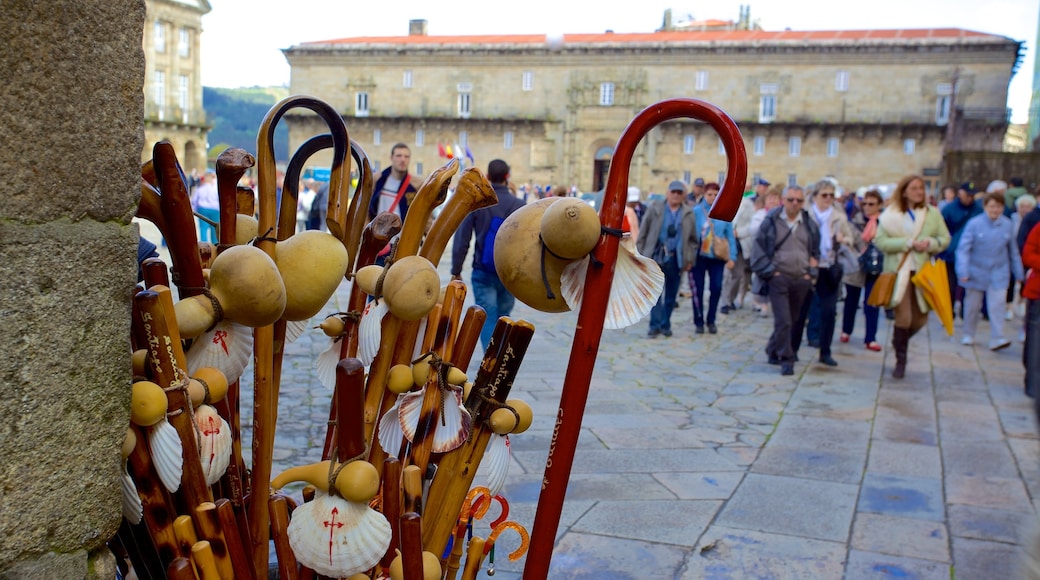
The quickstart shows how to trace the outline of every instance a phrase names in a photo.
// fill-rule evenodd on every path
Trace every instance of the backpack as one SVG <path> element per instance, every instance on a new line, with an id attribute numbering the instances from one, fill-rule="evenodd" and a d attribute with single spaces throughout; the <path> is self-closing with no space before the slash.
<path id="1" fill-rule="evenodd" d="M 882 273 L 884 265 L 884 255 L 872 242 L 863 253 L 859 257 L 859 261 L 862 271 L 868 275 L 875 276 Z"/>
<path id="2" fill-rule="evenodd" d="M 484 236 L 482 247 L 482 252 L 480 262 L 483 270 L 497 275 L 494 260 L 494 249 L 495 239 L 501 226 L 504 221 L 504 217 L 492 216 L 488 229 Z"/>

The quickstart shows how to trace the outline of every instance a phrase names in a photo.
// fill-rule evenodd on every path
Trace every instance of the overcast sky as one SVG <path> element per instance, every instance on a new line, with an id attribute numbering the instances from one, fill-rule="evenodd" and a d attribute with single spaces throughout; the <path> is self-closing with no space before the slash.
<path id="1" fill-rule="evenodd" d="M 409 19 L 426 19 L 430 35 L 595 33 L 609 29 L 619 32 L 650 32 L 660 27 L 665 8 L 672 8 L 674 21 L 691 14 L 695 19 L 737 20 L 741 4 L 751 4 L 751 20 L 758 20 L 765 30 L 830 30 L 955 27 L 997 34 L 1025 42 L 1025 57 L 1011 84 L 1008 106 L 1013 108 L 1013 122 L 1026 122 L 1030 97 L 1040 0 L 874 0 L 870 2 L 836 2 L 832 0 L 770 0 L 751 3 L 747 0 L 718 0 L 682 3 L 654 0 L 608 2 L 583 0 L 530 0 L 504 2 L 499 0 L 456 4 L 414 0 L 396 0 L 392 2 L 363 2 L 336 0 L 210 0 L 213 10 L 202 18 L 202 79 L 204 86 L 227 87 L 289 85 L 289 67 L 280 50 L 304 42 L 356 36 L 387 36 L 407 34 Z"/>

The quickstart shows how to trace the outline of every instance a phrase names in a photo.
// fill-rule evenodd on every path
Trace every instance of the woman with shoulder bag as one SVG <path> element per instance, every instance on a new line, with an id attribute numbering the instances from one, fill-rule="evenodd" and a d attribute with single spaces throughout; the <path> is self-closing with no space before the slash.
<path id="1" fill-rule="evenodd" d="M 878 190 L 872 189 L 866 192 L 860 203 L 860 208 L 865 221 L 862 230 L 858 236 L 854 236 L 855 246 L 859 254 L 859 266 L 854 274 L 845 273 L 844 279 L 846 294 L 843 314 L 841 342 L 847 343 L 854 329 L 856 315 L 862 294 L 864 315 L 866 325 L 864 339 L 865 349 L 877 352 L 883 349 L 876 339 L 880 308 L 867 304 L 867 300 L 882 269 L 872 270 L 874 261 L 869 259 L 868 252 L 875 252 L 883 259 L 883 254 L 872 244 L 877 232 L 877 223 L 883 204 L 883 198 Z M 877 267 L 884 267 L 879 262 Z"/>
<path id="2" fill-rule="evenodd" d="M 708 217 L 711 206 L 719 192 L 719 184 L 710 183 L 705 186 L 704 199 L 693 207 L 700 244 L 700 248 L 697 261 L 690 273 L 690 286 L 693 291 L 692 299 L 696 334 L 704 334 L 706 321 L 709 334 L 717 334 L 716 313 L 722 292 L 724 269 L 732 269 L 738 256 L 733 224 Z M 705 273 L 709 278 L 709 301 L 707 313 L 703 306 Z"/>
<path id="3" fill-rule="evenodd" d="M 834 203 L 837 190 L 837 182 L 830 178 L 825 178 L 809 187 L 809 213 L 820 228 L 820 249 L 819 272 L 812 301 L 809 324 L 817 331 L 810 333 L 810 345 L 819 347 L 820 351 L 819 362 L 828 366 L 837 366 L 837 361 L 831 356 L 831 347 L 836 322 L 837 302 L 843 275 L 843 269 L 838 259 L 843 247 L 853 243 L 853 233 L 844 209 Z"/>
<path id="4" fill-rule="evenodd" d="M 878 228 L 874 243 L 885 255 L 884 274 L 894 274 L 895 282 L 888 304 L 895 312 L 892 342 L 895 353 L 896 363 L 891 374 L 895 378 L 903 378 L 905 374 L 908 340 L 927 323 L 929 307 L 911 282 L 911 277 L 922 266 L 950 244 L 950 234 L 940 212 L 927 206 L 924 179 L 916 175 L 908 175 L 901 180 L 894 191 L 888 207 L 882 213 L 878 220 Z"/>

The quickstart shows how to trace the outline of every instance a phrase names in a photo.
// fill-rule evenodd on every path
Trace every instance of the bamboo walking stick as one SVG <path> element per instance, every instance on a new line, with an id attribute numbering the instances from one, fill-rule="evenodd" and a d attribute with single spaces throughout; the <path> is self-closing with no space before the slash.
<path id="1" fill-rule="evenodd" d="M 531 536 L 531 546 L 524 572 L 524 578 L 546 578 L 558 527 L 596 357 L 598 352 L 618 248 L 619 237 L 604 234 L 594 250 L 585 283 L 585 290 L 574 337 L 549 454 L 546 465 Z M 719 107 L 694 99 L 671 99 L 648 106 L 633 119 L 620 136 L 610 167 L 600 217 L 602 227 L 620 229 L 622 223 L 630 164 L 639 141 L 654 127 L 671 119 L 689 117 L 708 122 L 720 136 L 727 154 L 728 166 L 725 183 L 710 212 L 710 217 L 731 221 L 738 210 L 746 178 L 747 162 L 743 142 L 736 124 Z"/>

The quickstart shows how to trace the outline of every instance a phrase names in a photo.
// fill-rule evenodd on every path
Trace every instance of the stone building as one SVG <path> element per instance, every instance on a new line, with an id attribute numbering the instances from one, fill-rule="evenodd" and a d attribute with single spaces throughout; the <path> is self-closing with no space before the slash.
<path id="1" fill-rule="evenodd" d="M 291 92 L 321 97 L 343 113 L 352 138 L 363 144 L 371 159 L 385 167 L 392 144 L 403 141 L 412 147 L 413 171 L 421 175 L 445 162 L 438 145 L 469 147 L 479 167 L 498 157 L 509 160 L 514 180 L 521 183 L 576 185 L 585 192 L 601 189 L 617 137 L 636 113 L 656 101 L 673 97 L 696 97 L 719 105 L 736 121 L 744 137 L 749 160 L 749 179 L 759 176 L 770 181 L 807 183 L 831 174 L 850 187 L 895 181 L 907 173 L 922 173 L 937 183 L 946 150 L 1000 151 L 1008 121 L 1007 88 L 1020 59 L 1020 43 L 1002 36 L 959 29 L 832 31 L 803 32 L 668 26 L 657 32 L 545 35 L 429 36 L 425 21 L 411 21 L 408 36 L 347 38 L 299 44 L 283 51 L 291 67 Z M 648 191 L 662 191 L 671 179 L 721 181 L 726 165 L 717 135 L 707 124 L 682 119 L 659 126 L 641 143 L 631 169 L 631 182 Z M 300 114 L 289 119 L 291 150 L 322 129 L 315 117 Z"/>
<path id="2" fill-rule="evenodd" d="M 152 145 L 163 139 L 170 141 L 176 149 L 180 163 L 186 172 L 196 168 L 200 174 L 206 169 L 207 137 L 209 128 L 203 108 L 200 54 L 201 18 L 212 9 L 207 0 L 146 0 L 146 18 L 143 34 L 143 48 L 147 64 L 144 85 L 145 103 L 144 114 L 145 144 L 141 156 L 142 162 L 152 158 Z"/>

